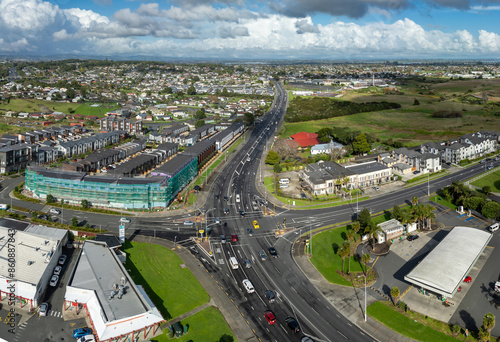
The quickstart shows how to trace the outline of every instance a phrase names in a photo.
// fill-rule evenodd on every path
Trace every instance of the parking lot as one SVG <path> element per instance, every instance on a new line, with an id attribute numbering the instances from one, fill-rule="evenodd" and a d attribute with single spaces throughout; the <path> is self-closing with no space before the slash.
<path id="1" fill-rule="evenodd" d="M 75 340 L 72 335 L 72 331 L 77 328 L 87 326 L 85 319 L 85 313 L 81 312 L 78 316 L 71 312 L 64 312 L 63 307 L 65 288 L 68 278 L 73 267 L 79 250 L 69 249 L 63 249 L 63 254 L 67 255 L 68 257 L 62 269 L 57 287 L 53 287 L 49 286 L 41 302 L 46 302 L 50 305 L 46 316 L 39 317 L 38 311 L 30 313 L 28 304 L 22 309 L 18 302 L 15 307 L 9 306 L 7 299 L 1 301 L 0 319 L 3 324 L 0 323 L 0 337 L 8 341 L 17 342 L 42 341 L 50 342 L 53 341 L 70 341 Z M 7 314 L 11 308 L 15 309 L 15 326 L 12 332 L 8 332 L 11 328 Z"/>
<path id="2" fill-rule="evenodd" d="M 389 254 L 378 258 L 375 265 L 379 278 L 372 288 L 390 298 L 390 291 L 395 285 L 399 288 L 402 300 L 413 310 L 445 322 L 456 324 L 469 329 L 477 331 L 481 325 L 483 317 L 486 313 L 491 312 L 495 314 L 500 303 L 493 295 L 494 282 L 500 278 L 500 266 L 497 262 L 500 258 L 500 232 L 495 232 L 488 246 L 481 255 L 468 275 L 472 278 L 471 283 L 462 283 L 461 292 L 457 292 L 450 300 L 448 304 L 443 304 L 438 296 L 429 293 L 429 295 L 424 294 L 404 280 L 404 276 L 410 272 L 448 233 L 454 226 L 467 226 L 473 229 L 484 230 L 489 224 L 478 218 L 469 219 L 465 216 L 460 217 L 458 213 L 447 208 L 438 206 L 435 220 L 442 228 L 436 231 L 425 233 L 417 233 L 419 238 L 412 241 L 398 239 L 391 245 Z M 494 336 L 500 336 L 500 324 L 496 324 L 492 332 Z M 497 323 L 500 318 L 497 314 Z"/>

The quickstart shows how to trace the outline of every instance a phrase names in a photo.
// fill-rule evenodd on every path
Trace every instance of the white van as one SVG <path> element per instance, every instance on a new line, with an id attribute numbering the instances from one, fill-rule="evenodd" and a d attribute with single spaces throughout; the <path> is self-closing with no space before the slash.
<path id="1" fill-rule="evenodd" d="M 287 184 L 285 185 L 289 184 L 289 178 L 282 178 L 279 180 L 279 184 L 282 185 Z"/>
<path id="2" fill-rule="evenodd" d="M 239 265 L 237 259 L 234 257 L 230 257 L 229 262 L 233 270 L 234 269 L 238 269 Z"/>
<path id="3" fill-rule="evenodd" d="M 238 194 L 236 194 L 236 202 L 239 203 L 240 201 L 240 195 Z"/>
<path id="4" fill-rule="evenodd" d="M 497 222 L 487 228 L 491 231 L 489 232 L 494 232 L 498 230 L 500 228 L 500 224 Z"/>

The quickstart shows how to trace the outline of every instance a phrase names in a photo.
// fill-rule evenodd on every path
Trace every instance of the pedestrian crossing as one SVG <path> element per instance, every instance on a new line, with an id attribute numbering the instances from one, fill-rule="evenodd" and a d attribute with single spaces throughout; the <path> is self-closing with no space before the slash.
<path id="1" fill-rule="evenodd" d="M 61 311 L 50 310 L 48 314 L 48 316 L 59 318 L 62 318 L 63 315 Z"/>

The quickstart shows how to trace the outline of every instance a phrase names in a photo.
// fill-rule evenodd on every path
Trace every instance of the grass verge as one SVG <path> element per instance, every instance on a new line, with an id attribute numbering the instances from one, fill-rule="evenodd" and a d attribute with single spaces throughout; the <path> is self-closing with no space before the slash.
<path id="1" fill-rule="evenodd" d="M 216 307 L 209 307 L 181 321 L 182 326 L 188 326 L 188 332 L 187 334 L 177 338 L 172 338 L 169 330 L 165 330 L 162 335 L 161 335 L 150 340 L 154 342 L 161 342 L 174 340 L 180 342 L 193 342 L 218 341 L 231 342 L 236 340 L 232 333 L 223 316 Z"/>
<path id="2" fill-rule="evenodd" d="M 445 199 L 438 195 L 436 195 L 429 198 L 430 200 L 438 204 L 444 205 L 445 206 L 453 210 L 456 210 L 457 206 L 450 202 L 445 200 Z"/>
<path id="3" fill-rule="evenodd" d="M 386 326 L 400 334 L 419 341 L 461 341 L 465 340 L 465 336 L 460 334 L 460 340 L 447 334 L 450 330 L 449 325 L 447 324 L 419 314 L 418 313 L 410 312 L 406 315 L 399 311 L 388 302 L 375 302 L 367 308 L 367 314 L 374 318 Z M 468 337 L 471 341 L 475 339 Z"/>
<path id="4" fill-rule="evenodd" d="M 181 268 L 182 260 L 172 251 L 164 247 L 152 244 L 133 242 L 126 242 L 125 247 L 125 251 L 128 255 L 127 261 L 125 266 L 135 283 L 143 286 L 146 292 L 166 320 L 169 320 L 189 311 L 206 303 L 209 301 L 209 296 L 188 268 Z"/>
<path id="5" fill-rule="evenodd" d="M 490 186 L 492 192 L 500 192 L 500 169 L 496 171 L 491 173 L 490 174 L 483 177 L 472 183 L 471 184 L 477 187 L 482 188 L 485 186 Z"/>
<path id="6" fill-rule="evenodd" d="M 313 255 L 310 260 L 311 262 L 325 278 L 328 281 L 340 285 L 349 286 L 352 284 L 338 273 L 342 268 L 342 258 L 337 254 L 339 249 L 346 239 L 347 226 L 341 226 L 343 227 L 336 228 L 322 232 L 313 236 L 312 241 L 312 245 Z M 344 268 L 346 273 L 348 271 L 350 258 L 350 273 L 362 272 L 364 267 L 353 255 L 349 258 L 346 258 Z"/>

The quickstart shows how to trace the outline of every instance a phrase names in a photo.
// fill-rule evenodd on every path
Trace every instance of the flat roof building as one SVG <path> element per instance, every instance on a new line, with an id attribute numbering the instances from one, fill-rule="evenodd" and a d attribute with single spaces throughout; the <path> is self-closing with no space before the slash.
<path id="1" fill-rule="evenodd" d="M 151 332 L 153 337 L 160 324 L 165 321 L 159 312 L 140 285 L 136 285 L 125 269 L 115 253 L 103 242 L 86 240 L 79 255 L 74 268 L 69 278 L 66 288 L 64 309 L 66 310 L 73 306 L 81 304 L 86 311 L 94 331 L 100 342 L 118 339 L 122 341 L 128 338 L 133 342 L 140 333 L 144 338 Z"/>
<path id="2" fill-rule="evenodd" d="M 408 282 L 434 293 L 439 294 L 445 297 L 452 297 L 458 289 L 484 250 L 491 239 L 493 235 L 488 232 L 469 227 L 457 226 L 451 230 L 441 242 L 409 273 L 403 278 Z"/>

